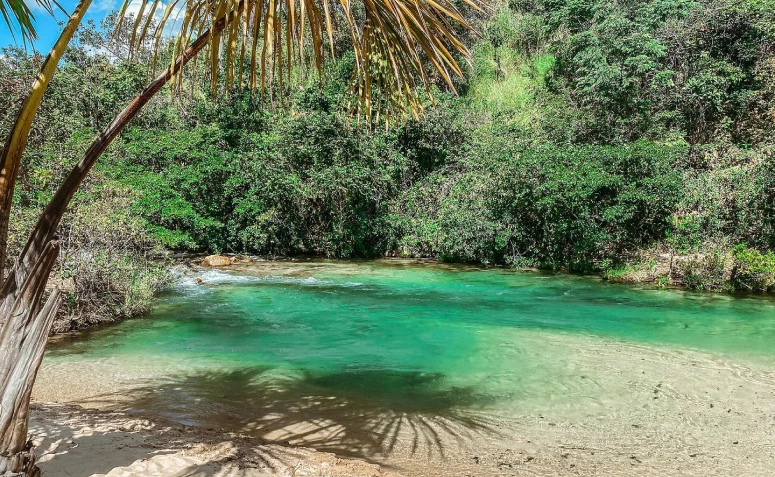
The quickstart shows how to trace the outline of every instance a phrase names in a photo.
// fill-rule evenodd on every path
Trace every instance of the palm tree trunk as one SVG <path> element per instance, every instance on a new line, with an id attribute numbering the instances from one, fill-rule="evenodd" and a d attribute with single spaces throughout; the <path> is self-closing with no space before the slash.
<path id="1" fill-rule="evenodd" d="M 45 92 L 55 72 L 57 66 L 75 32 L 80 24 L 92 0 L 81 0 L 73 12 L 67 24 L 44 62 L 28 96 L 25 100 L 18 115 L 0 156 L 0 283 L 3 279 L 7 257 L 8 229 L 13 194 L 22 156 L 25 148 L 33 121 L 42 101 Z"/>
<path id="2" fill-rule="evenodd" d="M 42 358 L 48 334 L 60 301 L 58 289 L 53 293 L 41 311 L 37 312 L 50 273 L 58 253 L 58 245 L 53 239 L 59 224 L 73 196 L 99 157 L 129 122 L 154 95 L 200 51 L 205 47 L 212 37 L 210 31 L 206 31 L 176 59 L 172 66 L 154 80 L 119 113 L 113 121 L 95 140 L 59 188 L 39 219 L 24 248 L 5 281 L 0 294 L 0 437 L 0 475 L 37 476 L 38 471 L 34 464 L 34 454 L 26 436 L 30 393 Z M 238 15 L 227 14 L 214 23 L 212 30 L 214 34 L 220 33 L 234 17 L 238 17 L 245 4 L 244 0 L 237 5 Z"/>
<path id="3" fill-rule="evenodd" d="M 39 474 L 34 462 L 34 455 L 31 444 L 27 440 L 28 414 L 30 397 L 34 381 L 41 362 L 48 334 L 60 303 L 60 291 L 55 289 L 42 309 L 39 307 L 50 271 L 58 255 L 58 244 L 50 241 L 36 265 L 30 272 L 29 278 L 14 301 L 8 320 L 0 332 L 0 476 L 33 476 Z"/>

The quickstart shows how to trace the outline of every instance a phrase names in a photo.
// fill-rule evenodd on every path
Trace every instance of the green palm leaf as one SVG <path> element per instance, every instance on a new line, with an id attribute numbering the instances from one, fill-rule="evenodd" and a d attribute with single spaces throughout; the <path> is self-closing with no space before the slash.
<path id="1" fill-rule="evenodd" d="M 35 18 L 28 4 L 23 0 L 0 0 L 0 14 L 14 39 L 15 37 L 14 29 L 18 28 L 24 41 L 37 39 L 37 34 L 34 25 Z M 58 4 L 52 0 L 35 0 L 35 3 L 43 8 L 48 14 L 53 15 L 53 6 Z"/>

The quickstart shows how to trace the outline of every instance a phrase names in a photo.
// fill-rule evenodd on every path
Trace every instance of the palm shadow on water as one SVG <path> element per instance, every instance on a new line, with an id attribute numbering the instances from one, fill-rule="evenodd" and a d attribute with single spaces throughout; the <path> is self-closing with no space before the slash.
<path id="1" fill-rule="evenodd" d="M 497 436 L 496 425 L 487 415 L 474 409 L 492 401 L 490 397 L 478 393 L 471 387 L 447 387 L 442 374 L 407 371 L 375 370 L 347 370 L 330 373 L 304 371 L 292 378 L 278 378 L 270 375 L 268 368 L 253 367 L 235 370 L 198 372 L 193 374 L 171 376 L 162 382 L 156 381 L 119 394 L 97 396 L 92 401 L 115 404 L 117 400 L 119 409 L 130 413 L 158 415 L 186 424 L 238 431 L 262 437 L 268 441 L 301 445 L 346 456 L 363 458 L 386 457 L 398 451 L 407 456 L 422 454 L 444 458 L 450 445 L 462 444 L 481 435 Z"/>

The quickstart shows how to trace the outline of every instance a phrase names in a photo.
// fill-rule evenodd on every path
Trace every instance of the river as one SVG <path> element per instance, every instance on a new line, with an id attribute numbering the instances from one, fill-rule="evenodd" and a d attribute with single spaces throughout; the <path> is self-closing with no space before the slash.
<path id="1" fill-rule="evenodd" d="M 775 300 L 758 297 L 737 297 L 611 284 L 589 277 L 445 265 L 432 262 L 383 260 L 375 261 L 271 261 L 187 273 L 148 316 L 58 340 L 48 349 L 33 398 L 163 417 L 188 425 L 221 428 L 376 462 L 410 475 L 558 475 L 559 469 L 572 475 L 770 475 L 775 463 Z"/>

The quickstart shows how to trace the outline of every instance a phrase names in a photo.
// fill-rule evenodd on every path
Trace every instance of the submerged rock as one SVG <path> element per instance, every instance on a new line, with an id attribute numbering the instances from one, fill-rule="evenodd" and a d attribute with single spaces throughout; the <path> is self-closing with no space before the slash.
<path id="1" fill-rule="evenodd" d="M 228 266 L 232 264 L 232 260 L 228 257 L 220 255 L 212 255 L 204 258 L 201 262 L 201 266 L 212 267 L 219 267 Z"/>

